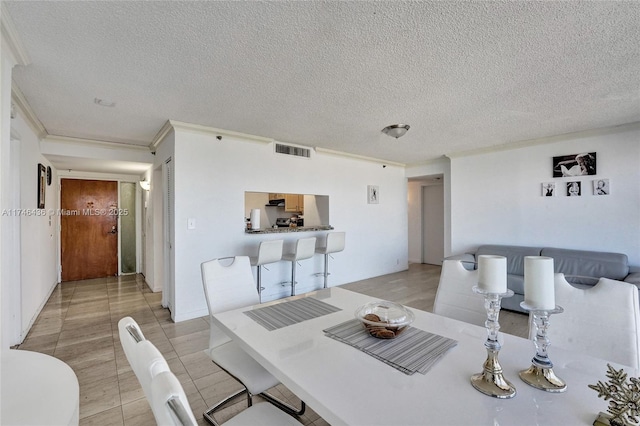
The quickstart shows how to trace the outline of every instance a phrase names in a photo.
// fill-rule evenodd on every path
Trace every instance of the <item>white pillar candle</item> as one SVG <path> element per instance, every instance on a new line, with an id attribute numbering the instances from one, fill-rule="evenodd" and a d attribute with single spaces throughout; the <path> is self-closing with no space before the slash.
<path id="1" fill-rule="evenodd" d="M 260 209 L 252 209 L 250 215 L 251 228 L 255 230 L 260 228 Z"/>
<path id="2" fill-rule="evenodd" d="M 524 267 L 524 281 L 525 303 L 532 308 L 547 310 L 555 309 L 554 267 L 554 261 L 552 257 L 532 256 L 526 256 Z"/>
<path id="3" fill-rule="evenodd" d="M 478 258 L 478 288 L 488 293 L 497 293 L 501 294 L 507 291 L 506 257 L 502 256 L 486 255 L 480 255 Z"/>

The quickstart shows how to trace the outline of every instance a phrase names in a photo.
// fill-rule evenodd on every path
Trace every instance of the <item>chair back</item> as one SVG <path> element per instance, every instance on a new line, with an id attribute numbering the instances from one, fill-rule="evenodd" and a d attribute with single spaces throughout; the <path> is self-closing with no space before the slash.
<path id="1" fill-rule="evenodd" d="M 243 256 L 237 256 L 227 265 L 221 263 L 221 259 L 215 259 L 202 263 L 201 270 L 205 296 L 211 318 L 214 314 L 238 308 L 259 304 L 259 296 L 254 281 L 249 257 Z M 232 340 L 210 320 L 210 349 Z"/>
<path id="2" fill-rule="evenodd" d="M 135 348 L 136 363 L 138 366 L 137 371 L 134 370 L 139 381 L 148 400 L 150 401 L 152 382 L 155 377 L 159 374 L 166 371 L 171 371 L 164 357 L 155 346 L 150 341 L 146 340 L 137 344 Z"/>
<path id="3" fill-rule="evenodd" d="M 183 388 L 179 381 L 171 371 L 164 371 L 155 376 L 151 383 L 151 397 L 149 401 L 157 424 L 163 426 L 167 425 L 184 426 L 196 426 L 197 422 L 194 416 Z"/>
<path id="4" fill-rule="evenodd" d="M 259 246 L 257 261 L 256 265 L 261 265 L 276 262 L 281 260 L 283 251 L 283 240 L 274 240 L 270 241 L 262 241 Z"/>
<path id="5" fill-rule="evenodd" d="M 636 368 L 640 367 L 640 313 L 638 289 L 634 284 L 604 278 L 600 278 L 597 284 L 588 288 L 577 288 L 568 283 L 562 273 L 558 273 L 554 275 L 556 304 L 564 309 L 563 313 L 552 315 L 547 333 L 552 346 L 581 352 L 610 361 Z M 531 338 L 535 337 L 535 328 L 530 318 L 529 334 Z"/>
<path id="6" fill-rule="evenodd" d="M 326 253 L 334 253 L 339 252 L 344 250 L 345 246 L 345 238 L 346 232 L 332 232 L 328 233 L 326 241 Z"/>
<path id="7" fill-rule="evenodd" d="M 478 283 L 478 270 L 466 270 L 460 260 L 444 260 L 442 267 L 440 279 L 434 303 L 433 313 L 480 326 L 484 326 L 487 317 L 486 310 L 484 306 L 484 298 L 479 295 L 474 293 L 472 289 Z"/>
<path id="8" fill-rule="evenodd" d="M 137 374 L 138 365 L 137 364 L 137 360 L 135 354 L 135 348 L 138 343 L 145 340 L 145 338 L 137 322 L 132 317 L 125 317 L 120 319 L 118 323 L 119 337 L 126 357 L 133 371 Z"/>
<path id="9" fill-rule="evenodd" d="M 314 256 L 315 254 L 316 237 L 311 237 L 309 238 L 304 238 L 298 239 L 296 243 L 295 256 L 295 260 L 302 260 L 310 258 Z"/>

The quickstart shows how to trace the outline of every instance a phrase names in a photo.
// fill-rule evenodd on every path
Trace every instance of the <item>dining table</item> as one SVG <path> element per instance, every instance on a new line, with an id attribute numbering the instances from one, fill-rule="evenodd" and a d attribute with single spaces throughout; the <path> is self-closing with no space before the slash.
<path id="1" fill-rule="evenodd" d="M 0 379 L 1 383 L 0 402 L 0 425 L 13 426 L 23 425 L 44 426 L 79 425 L 79 383 L 76 375 L 70 366 L 55 357 L 36 352 L 23 350 L 3 350 L 0 354 Z"/>
<path id="2" fill-rule="evenodd" d="M 470 376 L 482 372 L 487 353 L 484 344 L 487 338 L 486 328 L 409 307 L 416 318 L 409 327 L 445 338 L 455 343 L 426 371 L 408 374 L 353 346 L 329 336 L 326 331 L 354 319 L 355 310 L 366 303 L 383 300 L 337 287 L 331 287 L 298 296 L 215 314 L 214 322 L 293 393 L 303 400 L 327 422 L 333 425 L 563 425 L 592 424 L 600 412 L 605 412 L 608 404 L 588 385 L 607 381 L 607 363 L 637 378 L 638 370 L 593 357 L 588 354 L 549 346 L 549 356 L 554 365 L 553 370 L 567 385 L 566 392 L 554 393 L 532 387 L 519 379 L 519 372 L 528 368 L 535 353 L 534 341 L 501 332 L 499 359 L 505 378 L 517 389 L 514 398 L 502 399 L 483 394 L 471 385 Z M 331 308 L 300 317 L 298 303 L 305 300 Z M 387 340 L 385 344 L 393 345 L 396 339 Z"/>

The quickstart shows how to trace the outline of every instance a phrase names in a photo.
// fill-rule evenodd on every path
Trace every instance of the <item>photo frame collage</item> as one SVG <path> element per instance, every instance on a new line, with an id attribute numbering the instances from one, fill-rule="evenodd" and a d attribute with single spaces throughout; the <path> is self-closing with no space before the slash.
<path id="1" fill-rule="evenodd" d="M 583 179 L 584 176 L 597 176 L 597 171 L 596 152 L 586 152 L 588 153 L 573 154 L 553 157 L 552 168 L 552 178 L 569 178 L 559 182 L 543 182 L 541 185 L 541 195 L 547 197 L 552 197 L 560 194 L 571 197 L 576 197 L 585 195 L 589 190 L 593 196 L 610 195 L 610 182 L 608 178 L 599 178 L 590 180 L 591 186 L 588 181 Z"/>

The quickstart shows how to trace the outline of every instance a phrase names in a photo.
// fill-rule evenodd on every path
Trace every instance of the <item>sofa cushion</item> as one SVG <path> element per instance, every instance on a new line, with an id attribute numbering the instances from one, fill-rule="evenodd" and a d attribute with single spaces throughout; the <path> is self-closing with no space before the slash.
<path id="1" fill-rule="evenodd" d="M 520 294 L 524 294 L 524 276 L 520 275 L 511 274 L 507 274 L 507 287 L 515 293 Z"/>
<path id="2" fill-rule="evenodd" d="M 553 248 L 543 248 L 540 255 L 554 258 L 554 266 L 555 272 L 559 272 L 565 274 L 565 279 L 572 284 L 578 284 L 595 285 L 600 277 L 603 277 L 615 280 L 624 280 L 629 271 L 627 255 L 619 253 L 599 252 Z"/>
<path id="3" fill-rule="evenodd" d="M 476 262 L 479 255 L 494 255 L 505 256 L 507 259 L 507 274 L 521 275 L 524 276 L 524 256 L 539 256 L 541 252 L 542 248 L 536 247 L 521 246 L 501 245 L 481 245 L 476 252 Z"/>

